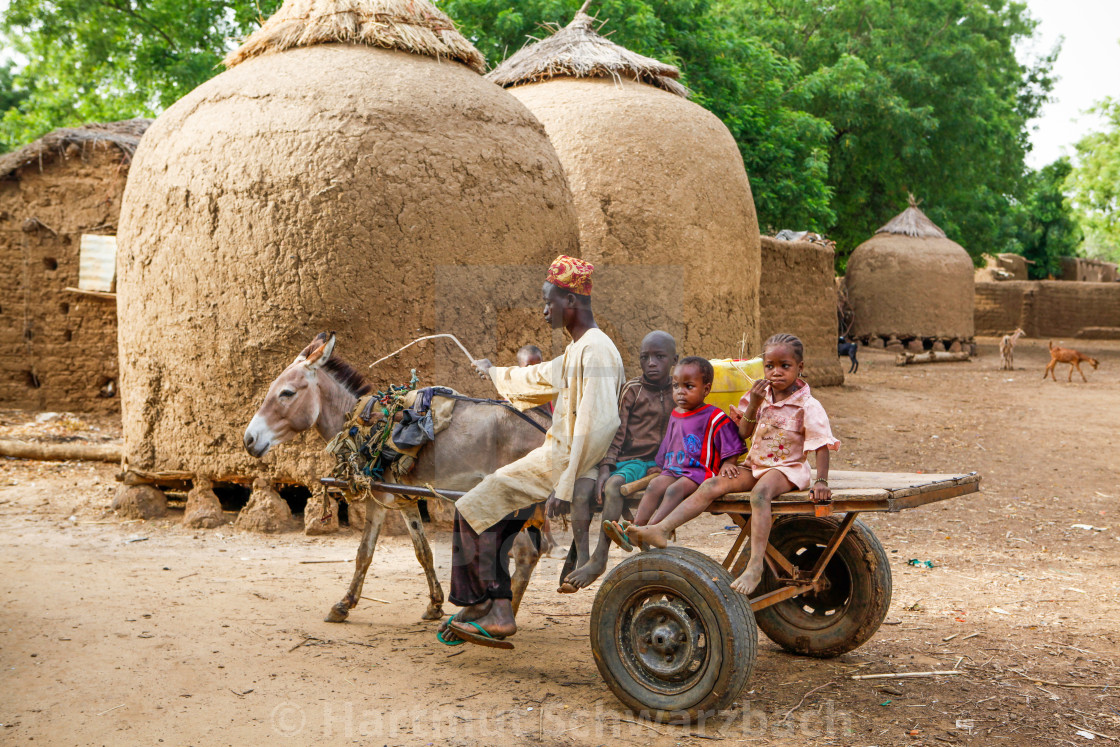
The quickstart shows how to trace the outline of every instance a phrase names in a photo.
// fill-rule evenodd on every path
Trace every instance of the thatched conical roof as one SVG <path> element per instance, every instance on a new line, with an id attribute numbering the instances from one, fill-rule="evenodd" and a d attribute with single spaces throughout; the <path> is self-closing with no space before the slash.
<path id="1" fill-rule="evenodd" d="M 61 128 L 53 131 L 33 142 L 0 157 L 0 179 L 6 178 L 22 167 L 35 162 L 42 166 L 64 153 L 71 144 L 84 148 L 91 148 L 103 144 L 117 147 L 127 159 L 132 157 L 142 136 L 152 120 L 138 118 L 106 123 L 92 123 L 73 128 Z"/>
<path id="2" fill-rule="evenodd" d="M 918 202 L 913 195 L 909 195 L 909 207 L 877 230 L 877 234 L 884 233 L 908 236 L 918 238 L 947 238 L 945 232 L 928 218 L 918 207 Z"/>
<path id="3" fill-rule="evenodd" d="M 556 28 L 551 36 L 527 45 L 509 58 L 487 75 L 488 79 L 505 88 L 547 80 L 555 77 L 633 79 L 687 98 L 690 92 L 676 80 L 680 77 L 680 70 L 676 67 L 633 52 L 611 41 L 599 34 L 593 18 L 585 12 L 587 3 L 564 28 Z"/>
<path id="4" fill-rule="evenodd" d="M 484 73 L 486 65 L 484 57 L 457 29 L 451 19 L 426 0 L 287 0 L 262 26 L 226 57 L 224 62 L 227 67 L 232 67 L 256 56 L 302 47 L 333 43 L 360 44 L 404 51 L 432 57 L 452 59 L 461 62 L 477 72 Z"/>

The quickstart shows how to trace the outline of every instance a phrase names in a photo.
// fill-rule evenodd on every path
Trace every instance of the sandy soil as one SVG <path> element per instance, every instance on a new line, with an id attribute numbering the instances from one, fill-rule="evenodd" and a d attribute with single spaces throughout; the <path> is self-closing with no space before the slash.
<path id="1" fill-rule="evenodd" d="M 1020 341 L 1017 372 L 1000 372 L 990 339 L 977 362 L 895 368 L 888 353 L 861 350 L 862 368 L 844 387 L 818 391 L 845 445 L 835 465 L 870 470 L 981 471 L 984 493 L 897 514 L 865 516 L 891 556 L 895 595 L 887 622 L 863 648 L 827 661 L 790 656 L 762 636 L 752 686 L 730 714 L 690 728 L 636 722 L 600 680 L 586 639 L 593 591 L 563 598 L 554 592 L 561 559 L 544 559 L 526 597 L 514 653 L 436 644 L 432 624 L 419 621 L 427 591 L 407 537 L 384 539 L 374 559 L 363 602 L 341 626 L 320 621 L 350 579 L 347 563 L 301 563 L 353 558 L 356 534 L 311 539 L 295 533 L 272 537 L 181 529 L 174 511 L 167 519 L 126 524 L 107 511 L 114 488 L 112 465 L 0 461 L 0 693 L 0 739 L 6 743 L 115 744 L 248 744 L 270 739 L 283 743 L 599 745 L 635 739 L 657 745 L 710 743 L 715 739 L 758 745 L 1076 744 L 1120 738 L 1120 573 L 1120 481 L 1114 455 L 1120 439 L 1120 343 L 1079 343 L 1102 361 L 1087 383 L 1041 382 L 1046 341 Z M 721 517 L 706 517 L 681 531 L 682 543 L 720 555 L 732 541 Z M 957 668 L 962 675 L 885 681 L 849 679 L 852 674 Z M 448 536 L 437 535 L 433 544 L 443 579 L 448 574 Z M 22 427 L 12 412 L 0 417 L 0 437 Z M 910 558 L 934 561 L 932 570 L 908 566 Z"/>

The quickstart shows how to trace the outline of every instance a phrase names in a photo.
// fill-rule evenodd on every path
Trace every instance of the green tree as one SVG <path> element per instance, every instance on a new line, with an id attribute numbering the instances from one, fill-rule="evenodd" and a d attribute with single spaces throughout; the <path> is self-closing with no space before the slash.
<path id="1" fill-rule="evenodd" d="M 783 56 L 797 62 L 805 73 L 800 86 L 809 99 L 807 111 L 832 123 L 829 184 L 833 187 L 835 220 L 828 230 L 838 243 L 839 263 L 861 241 L 905 206 L 908 191 L 922 198 L 928 215 L 975 256 L 1006 244 L 1012 203 L 1023 194 L 1028 121 L 1037 115 L 1052 86 L 1051 68 L 1058 50 L 1025 66 L 1015 57 L 1016 44 L 1033 33 L 1036 25 L 1021 2 L 988 0 L 726 0 L 746 10 L 740 33 L 766 37 Z"/>
<path id="2" fill-rule="evenodd" d="M 1011 224 L 1005 231 L 1010 238 L 1007 248 L 1035 263 L 1029 269 L 1031 277 L 1041 279 L 1061 273 L 1060 257 L 1077 255 L 1084 236 L 1065 191 L 1065 186 L 1073 167 L 1067 158 L 1062 158 L 1036 171 L 1032 171 L 1024 178 L 1025 194 L 1023 200 L 1012 205 Z"/>
<path id="3" fill-rule="evenodd" d="M 751 183 L 762 228 L 798 228 L 822 231 L 833 222 L 827 164 L 827 145 L 831 129 L 823 119 L 803 111 L 807 102 L 797 85 L 801 75 L 796 64 L 776 53 L 768 44 L 754 35 L 735 33 L 747 20 L 734 17 L 743 11 L 722 0 L 605 0 L 595 3 L 589 12 L 608 23 L 603 30 L 612 41 L 637 52 L 681 67 L 682 81 L 692 92 L 694 101 L 711 110 L 728 126 L 739 145 Z M 534 37 L 552 32 L 544 24 L 568 24 L 582 0 L 443 0 L 441 6 L 495 66 Z"/>
<path id="4" fill-rule="evenodd" d="M 0 140 L 10 145 L 31 140 L 52 129 L 97 120 L 110 120 L 155 114 L 221 70 L 218 63 L 235 38 L 256 29 L 260 18 L 278 8 L 279 0 L 57 0 L 12 0 L 3 22 L 11 47 L 28 60 L 15 77 L 14 85 L 26 95 L 21 101 L 9 102 L 0 121 Z"/>
<path id="5" fill-rule="evenodd" d="M 1077 163 L 1067 183 L 1077 214 L 1087 234 L 1086 250 L 1089 255 L 1120 261 L 1120 101 L 1106 99 L 1091 111 L 1105 116 L 1105 126 L 1103 130 L 1088 135 L 1076 144 Z"/>

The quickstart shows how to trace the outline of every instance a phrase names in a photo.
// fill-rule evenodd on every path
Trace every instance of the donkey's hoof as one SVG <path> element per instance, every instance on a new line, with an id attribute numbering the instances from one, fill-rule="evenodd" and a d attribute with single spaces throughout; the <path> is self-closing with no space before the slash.
<path id="1" fill-rule="evenodd" d="M 324 619 L 325 622 L 338 623 L 346 622 L 349 613 L 349 609 L 342 601 L 334 605 L 329 613 Z"/>
<path id="2" fill-rule="evenodd" d="M 422 616 L 422 620 L 439 620 L 443 618 L 442 606 L 433 606 L 431 604 Z"/>

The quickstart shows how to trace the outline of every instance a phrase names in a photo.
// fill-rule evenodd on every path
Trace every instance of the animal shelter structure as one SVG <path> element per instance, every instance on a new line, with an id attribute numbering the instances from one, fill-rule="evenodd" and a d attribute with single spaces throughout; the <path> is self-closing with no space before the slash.
<path id="1" fill-rule="evenodd" d="M 834 262 L 834 251 L 824 244 L 801 241 L 786 241 L 764 236 L 761 240 L 760 331 L 763 340 L 776 333 L 787 332 L 797 335 L 805 345 L 805 378 L 813 387 L 839 385 L 844 382 L 843 368 L 837 356 L 837 316 Z"/>
<path id="2" fill-rule="evenodd" d="M 927 348 L 939 343 L 948 347 L 954 343 L 971 341 L 974 334 L 974 267 L 968 252 L 952 240 L 919 209 L 912 196 L 909 207 L 878 230 L 875 235 L 857 247 L 848 260 L 845 290 L 854 316 L 851 337 L 867 344 L 880 338 L 888 342 L 920 343 Z"/>
<path id="3" fill-rule="evenodd" d="M 595 20 L 581 10 L 568 25 L 516 52 L 487 76 L 509 90 L 542 122 L 563 164 L 578 213 L 582 257 L 598 264 L 596 314 L 615 341 L 630 371 L 636 372 L 636 352 L 643 334 L 660 327 L 677 336 L 679 352 L 717 358 L 757 352 L 759 337 L 759 233 L 750 185 L 739 149 L 731 133 L 715 115 L 689 100 L 675 67 L 632 52 L 598 34 Z"/>
<path id="4" fill-rule="evenodd" d="M 16 407 L 87 412 L 119 411 L 116 303 L 112 294 L 115 263 L 113 243 L 131 158 L 150 121 L 141 119 L 56 130 L 17 150 L 0 157 L 0 405 Z"/>
<path id="5" fill-rule="evenodd" d="M 244 451 L 241 434 L 270 383 L 318 331 L 335 330 L 344 356 L 361 365 L 426 333 L 453 332 L 474 350 L 512 357 L 519 345 L 549 333 L 539 314 L 542 270 L 558 253 L 578 254 L 578 225 L 562 167 L 542 127 L 519 100 L 481 77 L 485 60 L 437 7 L 425 0 L 289 0 L 225 60 L 228 69 L 188 94 L 155 120 L 136 155 L 121 216 L 119 301 L 123 419 L 127 465 L 134 475 L 174 472 L 243 484 L 260 475 L 275 483 L 311 484 L 328 466 L 318 435 L 275 449 L 259 462 Z M 418 368 L 427 384 L 444 384 L 470 391 L 481 386 L 459 354 L 433 345 L 415 355 L 389 361 L 370 372 L 376 389 L 409 381 L 409 368 Z M 450 277 L 455 294 L 436 294 L 440 279 Z M 478 299 L 510 293 L 506 307 Z"/>

